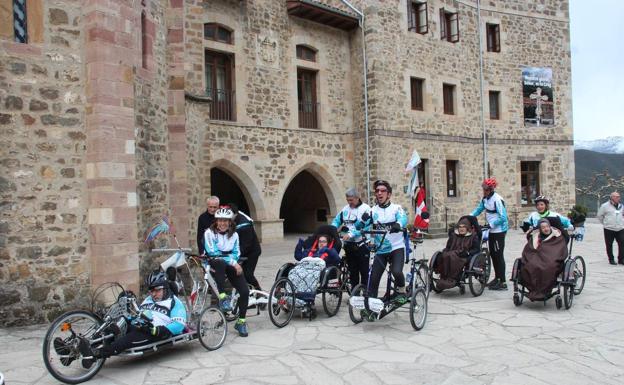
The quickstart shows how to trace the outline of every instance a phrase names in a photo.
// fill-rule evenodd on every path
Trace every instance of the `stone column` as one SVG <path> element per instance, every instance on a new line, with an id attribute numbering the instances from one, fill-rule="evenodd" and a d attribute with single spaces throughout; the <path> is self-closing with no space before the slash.
<path id="1" fill-rule="evenodd" d="M 133 67 L 137 59 L 136 34 L 141 31 L 135 10 L 123 0 L 87 0 L 84 4 L 84 14 L 86 37 L 85 49 L 87 78 L 86 93 L 86 129 L 87 139 L 86 166 L 89 236 L 92 286 L 109 281 L 119 281 L 123 286 L 138 292 L 139 274 L 136 184 L 135 175 L 134 110 Z"/>

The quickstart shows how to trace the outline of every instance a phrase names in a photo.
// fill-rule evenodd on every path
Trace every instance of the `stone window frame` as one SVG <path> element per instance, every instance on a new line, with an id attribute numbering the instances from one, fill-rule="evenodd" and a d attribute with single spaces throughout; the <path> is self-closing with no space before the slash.
<path id="1" fill-rule="evenodd" d="M 461 197 L 460 190 L 459 190 L 461 171 L 461 163 L 458 156 L 450 156 L 445 157 L 442 169 L 443 169 L 442 173 L 444 176 L 444 195 L 445 199 L 450 200 L 455 200 Z M 454 195 L 449 195 L 449 187 L 448 180 L 449 182 L 448 167 L 449 163 L 454 164 L 454 178 L 455 186 Z"/>
<path id="2" fill-rule="evenodd" d="M 503 44 L 506 41 L 507 35 L 503 27 L 504 25 L 501 19 L 495 16 L 487 16 L 482 14 L 481 17 L 482 24 L 479 26 L 481 29 L 481 33 L 483 37 L 483 48 L 482 50 L 485 57 L 498 58 L 500 54 L 505 54 L 509 48 L 507 45 Z M 488 32 L 487 27 L 490 24 L 494 24 L 499 26 L 499 51 L 489 51 L 487 41 Z"/>
<path id="3" fill-rule="evenodd" d="M 296 47 L 296 59 L 301 60 L 303 60 L 307 62 L 315 62 L 317 61 L 317 57 L 318 49 L 307 44 L 297 44 Z M 312 57 L 308 59 L 304 57 L 306 52 L 312 54 Z"/>
<path id="4" fill-rule="evenodd" d="M 541 194 L 544 190 L 544 184 L 541 182 L 545 181 L 544 176 L 544 164 L 545 156 L 542 154 L 535 155 L 537 156 L 518 157 L 517 162 L 517 178 L 516 182 L 518 187 L 517 193 L 517 201 L 520 207 L 532 207 L 534 203 L 532 202 L 522 203 L 522 163 L 527 162 L 538 162 L 538 171 L 537 176 L 538 176 L 536 196 Z"/>
<path id="5" fill-rule="evenodd" d="M 456 78 L 448 77 L 439 77 L 436 83 L 436 99 L 437 103 L 435 110 L 439 115 L 445 119 L 456 120 L 463 117 L 466 114 L 463 106 L 463 92 L 460 80 Z M 454 85 L 454 98 L 453 102 L 454 114 L 444 114 L 444 101 L 443 88 L 444 84 Z"/>
<path id="6" fill-rule="evenodd" d="M 202 38 L 204 40 L 209 40 L 226 44 L 232 45 L 236 42 L 235 30 L 227 25 L 217 22 L 209 22 L 203 23 Z M 205 32 L 207 24 L 215 27 L 215 38 L 206 37 Z M 219 30 L 226 30 L 229 34 L 227 40 L 218 40 L 218 34 Z"/>
<path id="7" fill-rule="evenodd" d="M 408 0 L 404 3 L 406 4 L 407 28 L 408 32 L 413 32 L 422 35 L 426 35 L 429 31 L 429 8 L 427 0 Z M 424 28 L 419 22 L 422 10 L 418 8 L 424 6 L 424 13 L 425 17 Z"/>
<path id="8" fill-rule="evenodd" d="M 409 115 L 418 116 L 422 114 L 427 112 L 431 112 L 432 100 L 432 94 L 431 85 L 432 87 L 431 77 L 427 74 L 423 72 L 409 69 L 406 73 L 404 81 L 404 92 L 406 96 L 406 100 L 410 101 L 406 105 L 406 109 Z M 414 78 L 423 79 L 423 110 L 412 109 L 411 98 L 411 79 Z"/>
<path id="9" fill-rule="evenodd" d="M 500 53 L 501 48 L 500 29 L 500 24 L 488 22 L 486 22 L 485 32 L 484 37 L 485 35 L 486 44 L 485 44 L 487 52 Z M 490 44 L 491 37 L 492 35 L 492 44 Z"/>
<path id="10" fill-rule="evenodd" d="M 505 107 L 508 105 L 508 94 L 510 94 L 509 90 L 505 87 L 492 85 L 488 85 L 484 87 L 484 116 L 490 124 L 501 125 L 505 123 L 509 120 L 509 113 Z M 490 119 L 490 112 L 489 93 L 492 91 L 499 93 L 499 119 Z"/>
<path id="11" fill-rule="evenodd" d="M 308 131 L 322 131 L 329 126 L 328 115 L 322 113 L 327 106 L 329 98 L 327 94 L 327 60 L 326 53 L 315 45 L 314 39 L 312 35 L 295 34 L 292 39 L 289 50 L 291 56 L 293 65 L 289 75 L 290 88 L 293 90 L 290 105 L 292 111 L 298 111 L 290 115 L 289 127 L 299 130 Z M 299 126 L 298 101 L 297 74 L 299 69 L 314 71 L 316 72 L 316 102 L 318 106 L 317 113 L 317 128 L 303 128 Z M 297 58 L 296 51 L 296 46 L 306 46 L 316 52 L 316 61 L 311 61 L 303 59 Z"/>
<path id="12" fill-rule="evenodd" d="M 434 12 L 434 7 L 429 5 L 431 5 L 429 0 L 400 0 L 398 3 L 398 7 L 396 10 L 399 15 L 399 23 L 400 33 L 406 34 L 406 36 L 411 36 L 409 37 L 415 39 L 422 38 L 427 38 L 433 36 L 433 26 L 436 22 L 431 18 L 431 12 Z M 427 3 L 427 33 L 418 33 L 415 31 L 410 31 L 409 21 L 408 6 L 409 2 L 416 2 Z"/>
<path id="13" fill-rule="evenodd" d="M 461 33 L 460 14 L 456 8 L 445 5 L 439 9 L 439 24 L 440 40 L 455 44 L 461 42 Z M 450 26 L 453 21 L 449 19 L 454 17 L 456 18 L 455 24 L 457 29 L 456 34 L 452 35 L 447 30 Z M 454 39 L 453 36 L 457 36 Z"/>

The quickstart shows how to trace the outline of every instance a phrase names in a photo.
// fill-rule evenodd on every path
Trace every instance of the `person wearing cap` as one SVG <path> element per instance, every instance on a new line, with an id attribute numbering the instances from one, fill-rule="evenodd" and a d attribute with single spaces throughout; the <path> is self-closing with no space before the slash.
<path id="1" fill-rule="evenodd" d="M 620 203 L 620 194 L 617 192 L 611 192 L 609 201 L 608 201 L 601 205 L 596 216 L 603 226 L 604 237 L 609 264 L 616 265 L 613 252 L 613 241 L 616 240 L 618 247 L 618 263 L 624 266 L 624 209 L 622 203 Z"/>
<path id="2" fill-rule="evenodd" d="M 214 216 L 215 212 L 219 209 L 220 205 L 220 199 L 216 196 L 212 196 L 206 199 L 207 210 L 198 217 L 197 238 L 198 254 L 202 255 L 205 254 L 204 245 L 204 234 L 206 230 L 211 226 L 215 219 Z"/>
<path id="3" fill-rule="evenodd" d="M 222 311 L 226 312 L 231 311 L 231 298 L 228 297 L 225 291 L 225 277 L 227 277 L 231 284 L 239 292 L 238 305 L 239 313 L 235 328 L 241 337 L 246 337 L 248 333 L 246 321 L 246 314 L 249 297 L 249 288 L 244 276 L 242 267 L 238 262 L 240 255 L 239 237 L 236 231 L 236 226 L 234 220 L 234 212 L 228 207 L 221 207 L 215 213 L 215 222 L 204 232 L 204 247 L 207 255 L 212 258 L 209 259 L 209 265 L 214 271 L 214 276 L 219 292 L 219 305 Z"/>
<path id="4" fill-rule="evenodd" d="M 400 205 L 391 203 L 392 188 L 388 181 L 378 180 L 373 183 L 376 203 L 370 213 L 365 213 L 360 221 L 356 222 L 356 229 L 361 230 L 372 228 L 376 230 L 388 230 L 384 240 L 381 244 L 382 235 L 375 235 L 374 240 L 377 245 L 377 251 L 373 261 L 369 285 L 369 293 L 371 297 L 377 298 L 380 280 L 385 270 L 386 265 L 390 263 L 392 275 L 395 283 L 396 293 L 394 301 L 401 305 L 407 302 L 405 287 L 405 278 L 403 272 L 403 266 L 405 262 L 405 242 L 403 230 L 407 223 L 407 215 Z"/>
<path id="5" fill-rule="evenodd" d="M 572 222 L 567 217 L 560 214 L 556 212 L 549 210 L 549 199 L 543 195 L 538 196 L 534 199 L 536 211 L 532 212 L 523 222 L 521 229 L 526 233 L 532 229 L 538 227 L 538 223 L 541 219 L 558 217 L 564 229 L 572 229 L 573 227 Z"/>
<path id="6" fill-rule="evenodd" d="M 495 190 L 497 186 L 497 182 L 495 178 L 488 178 L 483 181 L 482 186 L 483 196 L 478 205 L 470 215 L 477 216 L 486 211 L 486 220 L 490 227 L 489 233 L 488 244 L 495 273 L 495 278 L 487 285 L 490 290 L 507 290 L 505 274 L 505 264 L 504 255 L 505 239 L 508 228 L 508 220 L 507 213 L 503 199 Z"/>
<path id="7" fill-rule="evenodd" d="M 333 220 L 332 225 L 338 229 L 344 242 L 345 255 L 348 267 L 351 287 L 353 288 L 360 283 L 366 286 L 367 282 L 369 265 L 368 256 L 368 250 L 365 245 L 360 231 L 355 228 L 355 223 L 362 220 L 362 215 L 370 211 L 370 206 L 365 203 L 363 203 L 358 192 L 355 188 L 350 188 L 345 193 L 347 204 Z"/>

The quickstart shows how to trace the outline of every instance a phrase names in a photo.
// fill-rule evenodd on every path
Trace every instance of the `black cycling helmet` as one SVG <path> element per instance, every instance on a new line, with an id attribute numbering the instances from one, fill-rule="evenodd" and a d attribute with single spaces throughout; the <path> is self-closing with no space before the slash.
<path id="1" fill-rule="evenodd" d="M 391 192 L 392 194 L 392 188 L 389 182 L 388 182 L 384 180 L 376 180 L 373 185 L 374 189 L 375 189 L 379 186 L 385 186 L 390 194 Z"/>
<path id="2" fill-rule="evenodd" d="M 149 274 L 145 280 L 145 284 L 148 289 L 152 289 L 162 287 L 166 287 L 167 283 L 167 278 L 166 273 L 159 270 L 155 270 Z"/>
<path id="3" fill-rule="evenodd" d="M 538 195 L 534 200 L 534 204 L 536 204 L 541 201 L 542 202 L 543 202 L 547 205 L 549 205 L 549 199 L 544 195 Z"/>

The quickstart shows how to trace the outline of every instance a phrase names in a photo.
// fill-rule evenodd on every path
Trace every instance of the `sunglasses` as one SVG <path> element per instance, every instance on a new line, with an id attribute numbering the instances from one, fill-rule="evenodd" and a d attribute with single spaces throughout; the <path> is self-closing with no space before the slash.
<path id="1" fill-rule="evenodd" d="M 387 192 L 389 191 L 385 188 L 381 189 L 382 188 L 379 188 L 375 189 L 375 192 Z"/>

